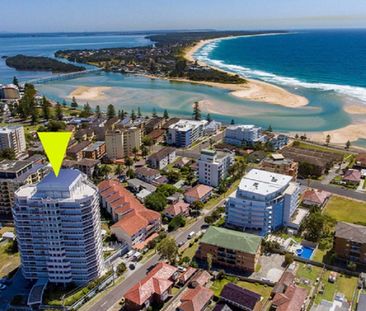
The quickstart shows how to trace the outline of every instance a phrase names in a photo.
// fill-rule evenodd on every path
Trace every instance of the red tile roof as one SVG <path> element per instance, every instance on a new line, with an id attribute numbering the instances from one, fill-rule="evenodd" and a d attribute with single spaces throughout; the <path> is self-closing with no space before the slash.
<path id="1" fill-rule="evenodd" d="M 303 305 L 307 296 L 307 290 L 304 288 L 297 287 L 296 285 L 291 285 L 286 289 L 285 293 L 277 293 L 274 297 L 272 303 L 274 305 L 278 308 L 275 309 L 278 311 L 301 311 Z"/>
<path id="2" fill-rule="evenodd" d="M 203 199 L 202 198 L 213 190 L 213 188 L 209 186 L 201 184 L 199 184 L 185 192 L 185 196 L 188 196 L 196 199 L 197 200 Z"/>
<path id="3" fill-rule="evenodd" d="M 343 180 L 346 181 L 355 182 L 359 182 L 361 179 L 361 172 L 355 169 L 350 169 L 346 171 L 343 177 Z"/>
<path id="4" fill-rule="evenodd" d="M 211 278 L 211 276 L 207 271 L 203 270 L 202 270 L 198 272 L 197 273 L 193 278 L 191 282 L 191 283 L 195 283 L 201 286 L 205 286 Z"/>
<path id="5" fill-rule="evenodd" d="M 184 214 L 189 211 L 189 204 L 182 201 L 179 201 L 171 205 L 165 209 L 165 213 L 167 213 L 171 215 L 176 216 L 183 214 Z"/>
<path id="6" fill-rule="evenodd" d="M 156 267 L 148 273 L 146 277 L 132 287 L 128 291 L 125 295 L 125 299 L 139 305 L 143 304 L 150 299 L 153 294 L 157 294 L 159 295 L 163 293 L 170 288 L 173 284 L 172 280 L 171 282 L 172 277 L 177 270 L 177 268 L 163 262 L 159 262 Z"/>
<path id="7" fill-rule="evenodd" d="M 190 288 L 186 290 L 181 299 L 181 304 L 179 307 L 180 310 L 187 311 L 199 311 L 203 310 L 205 306 L 206 306 L 213 296 L 214 295 L 213 291 L 204 287 L 200 286 L 197 287 L 191 290 Z"/>
<path id="8" fill-rule="evenodd" d="M 328 199 L 330 195 L 330 193 L 328 192 L 316 189 L 308 189 L 304 194 L 303 200 L 311 202 L 313 204 L 319 205 L 323 205 L 326 199 Z"/>
<path id="9" fill-rule="evenodd" d="M 180 282 L 185 283 L 186 283 L 191 276 L 197 271 L 197 269 L 192 267 L 188 267 L 188 268 L 185 272 L 180 275 L 179 280 Z"/>

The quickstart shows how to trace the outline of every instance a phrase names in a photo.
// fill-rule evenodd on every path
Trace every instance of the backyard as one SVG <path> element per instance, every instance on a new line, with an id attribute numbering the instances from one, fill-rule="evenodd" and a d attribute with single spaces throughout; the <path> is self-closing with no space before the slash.
<path id="1" fill-rule="evenodd" d="M 358 224 L 366 224 L 366 203 L 364 202 L 352 200 L 343 197 L 333 196 L 329 201 L 326 206 L 324 211 L 325 215 L 327 215 L 333 218 L 338 221 L 343 221 Z"/>
<path id="2" fill-rule="evenodd" d="M 300 284 L 300 286 L 302 286 L 306 288 L 310 288 L 312 285 L 321 274 L 322 269 L 320 267 L 309 265 L 302 263 L 298 263 L 298 268 L 296 273 L 296 277 L 301 279 L 302 280 Z M 307 284 L 302 281 L 307 280 L 311 283 Z"/>
<path id="3" fill-rule="evenodd" d="M 0 243 L 0 278 L 5 276 L 18 267 L 20 263 L 19 254 L 18 252 L 14 253 L 12 252 L 11 248 L 11 244 L 12 242 L 5 241 Z"/>

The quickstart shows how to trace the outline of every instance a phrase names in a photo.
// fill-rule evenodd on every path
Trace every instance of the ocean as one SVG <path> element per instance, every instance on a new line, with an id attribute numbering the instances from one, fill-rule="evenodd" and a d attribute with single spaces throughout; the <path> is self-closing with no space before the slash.
<path id="1" fill-rule="evenodd" d="M 91 74 L 69 80 L 55 81 L 36 86 L 40 93 L 45 95 L 56 101 L 71 100 L 70 93 L 81 86 L 94 87 L 99 86 L 108 87 L 101 99 L 88 101 L 91 106 L 101 105 L 104 109 L 110 102 L 118 109 L 129 111 L 138 107 L 145 113 L 151 113 L 154 108 L 161 113 L 166 108 L 171 115 L 190 117 L 192 113 L 192 105 L 194 101 L 204 101 L 201 106 L 204 116 L 209 106 L 211 116 L 228 124 L 233 118 L 236 123 L 249 123 L 266 127 L 270 125 L 276 130 L 302 133 L 308 131 L 323 131 L 335 129 L 351 124 L 353 119 L 366 117 L 349 115 L 342 109 L 345 103 L 363 103 L 366 83 L 365 74 L 366 58 L 363 58 L 366 46 L 366 31 L 338 32 L 298 32 L 284 35 L 247 37 L 219 40 L 204 47 L 196 53 L 197 58 L 229 71 L 236 72 L 246 77 L 256 78 L 279 85 L 290 91 L 309 98 L 309 106 L 295 109 L 235 98 L 229 91 L 202 85 L 172 82 L 164 80 L 112 73 Z M 0 56 L 20 54 L 52 56 L 55 51 L 61 49 L 72 49 L 114 47 L 127 47 L 151 44 L 143 35 L 128 35 L 102 34 L 92 35 L 54 34 L 46 36 L 0 36 Z M 0 83 L 9 82 L 15 74 L 21 81 L 51 75 L 43 72 L 21 72 L 8 68 L 1 59 L 0 64 Z M 82 104 L 87 101 L 78 101 Z"/>

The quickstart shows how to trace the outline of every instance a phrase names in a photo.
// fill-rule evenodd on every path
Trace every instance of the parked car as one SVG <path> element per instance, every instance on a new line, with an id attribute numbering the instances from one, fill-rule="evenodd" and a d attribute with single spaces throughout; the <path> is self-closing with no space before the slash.
<path id="1" fill-rule="evenodd" d="M 195 232 L 193 231 L 189 233 L 187 238 L 190 239 L 191 239 L 195 236 Z"/>

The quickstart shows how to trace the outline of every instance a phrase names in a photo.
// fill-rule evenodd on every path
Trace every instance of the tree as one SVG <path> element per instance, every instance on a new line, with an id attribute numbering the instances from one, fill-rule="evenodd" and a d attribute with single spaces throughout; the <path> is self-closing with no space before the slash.
<path id="1" fill-rule="evenodd" d="M 126 271 L 126 265 L 122 262 L 119 264 L 118 265 L 116 270 L 117 276 L 123 275 L 122 274 Z"/>
<path id="2" fill-rule="evenodd" d="M 346 143 L 345 148 L 348 150 L 350 148 L 351 144 L 352 143 L 348 140 Z"/>
<path id="3" fill-rule="evenodd" d="M 149 149 L 144 145 L 142 145 L 141 148 L 141 153 L 143 157 L 144 157 L 148 156 L 149 152 Z"/>
<path id="4" fill-rule="evenodd" d="M 197 200 L 198 201 L 196 201 L 191 204 L 192 210 L 194 210 L 196 215 L 199 215 L 201 210 L 203 209 L 204 205 L 202 202 Z"/>
<path id="5" fill-rule="evenodd" d="M 135 121 L 136 119 L 136 115 L 134 110 L 131 111 L 131 116 L 130 116 L 132 121 Z"/>
<path id="6" fill-rule="evenodd" d="M 138 107 L 137 110 L 137 115 L 140 119 L 142 116 L 142 115 L 140 107 Z"/>
<path id="7" fill-rule="evenodd" d="M 193 119 L 197 121 L 201 120 L 201 111 L 199 106 L 199 102 L 195 101 L 197 102 L 194 102 L 193 109 Z"/>
<path id="8" fill-rule="evenodd" d="M 206 119 L 208 122 L 211 122 L 212 120 L 210 113 L 208 113 Z"/>
<path id="9" fill-rule="evenodd" d="M 101 118 L 102 114 L 101 115 L 101 110 L 99 105 L 97 105 L 95 109 L 95 112 L 96 116 L 98 119 Z"/>
<path id="10" fill-rule="evenodd" d="M 153 145 L 154 143 L 153 139 L 149 136 L 144 136 L 142 140 L 142 143 L 143 145 L 148 147 Z"/>
<path id="11" fill-rule="evenodd" d="M 118 164 L 115 170 L 115 174 L 117 175 L 121 175 L 123 172 L 123 168 L 121 164 Z"/>
<path id="12" fill-rule="evenodd" d="M 75 97 L 72 97 L 71 107 L 75 109 L 78 108 L 78 104 Z"/>
<path id="13" fill-rule="evenodd" d="M 186 223 L 186 222 L 185 218 L 181 215 L 178 215 L 171 220 L 168 225 L 168 231 L 174 231 L 180 227 L 184 227 Z"/>
<path id="14" fill-rule="evenodd" d="M 174 183 L 178 182 L 181 177 L 179 172 L 172 170 L 171 170 L 167 173 L 167 177 L 169 181 L 169 182 Z"/>
<path id="15" fill-rule="evenodd" d="M 10 148 L 5 148 L 0 151 L 0 157 L 1 159 L 14 160 L 16 159 L 16 155 L 14 149 Z"/>
<path id="16" fill-rule="evenodd" d="M 110 166 L 106 165 L 101 165 L 99 171 L 102 176 L 104 176 L 104 178 L 108 178 L 108 175 L 112 172 L 112 168 Z"/>
<path id="17" fill-rule="evenodd" d="M 139 151 L 139 149 L 137 147 L 133 147 L 132 152 L 134 155 L 135 161 L 137 159 L 137 155 Z"/>
<path id="18" fill-rule="evenodd" d="M 116 116 L 115 107 L 111 104 L 109 104 L 107 108 L 107 118 L 110 119 L 114 118 Z"/>
<path id="19" fill-rule="evenodd" d="M 159 115 L 156 113 L 156 109 L 154 107 L 152 113 L 153 118 L 155 118 Z"/>
<path id="20" fill-rule="evenodd" d="M 178 189 L 172 185 L 168 184 L 162 184 L 157 187 L 156 192 L 162 193 L 165 197 L 168 197 L 172 195 L 178 191 Z"/>
<path id="21" fill-rule="evenodd" d="M 25 84 L 24 90 L 24 94 L 19 103 L 17 106 L 17 112 L 21 118 L 26 119 L 31 115 L 32 119 L 33 125 L 37 120 L 37 116 L 38 118 L 37 112 L 38 112 L 36 108 L 35 101 L 36 90 L 32 84 Z"/>
<path id="22" fill-rule="evenodd" d="M 128 170 L 126 172 L 126 176 L 131 179 L 134 178 L 135 178 L 135 172 L 132 168 L 128 168 Z"/>
<path id="23" fill-rule="evenodd" d="M 124 164 L 129 168 L 132 166 L 134 162 L 133 163 L 133 159 L 131 159 L 131 158 L 127 156 L 124 160 Z"/>
<path id="24" fill-rule="evenodd" d="M 330 142 L 330 136 L 329 133 L 325 139 L 325 144 L 328 146 Z"/>
<path id="25" fill-rule="evenodd" d="M 55 114 L 56 118 L 58 121 L 62 121 L 63 119 L 63 115 L 62 106 L 58 103 L 57 102 L 56 107 Z"/>
<path id="26" fill-rule="evenodd" d="M 41 107 L 42 109 L 42 114 L 44 119 L 49 120 L 51 116 L 51 110 L 50 112 L 51 103 L 47 100 L 45 96 L 43 96 L 42 99 Z"/>
<path id="27" fill-rule="evenodd" d="M 304 237 L 308 240 L 314 242 L 318 242 L 323 239 L 330 236 L 332 233 L 335 222 L 332 218 L 326 215 L 320 214 L 322 213 L 318 211 L 316 211 L 311 213 L 305 218 L 300 227 L 300 231 L 304 233 Z"/>
<path id="28" fill-rule="evenodd" d="M 166 237 L 162 240 L 161 240 L 157 247 L 157 250 L 160 255 L 163 259 L 167 259 L 170 263 L 174 263 L 175 260 L 178 254 L 178 248 L 174 239 L 170 237 Z"/>
<path id="29" fill-rule="evenodd" d="M 273 132 L 272 126 L 270 124 L 267 130 L 269 132 Z"/>
<path id="30" fill-rule="evenodd" d="M 230 124 L 232 125 L 236 124 L 235 123 L 234 119 L 232 119 Z"/>
<path id="31" fill-rule="evenodd" d="M 88 117 L 92 114 L 92 110 L 88 102 L 85 105 L 84 103 L 83 109 L 81 115 L 84 117 Z"/>
<path id="32" fill-rule="evenodd" d="M 295 138 L 296 140 L 299 139 L 299 135 L 297 134 L 295 134 Z"/>
<path id="33" fill-rule="evenodd" d="M 207 259 L 208 271 L 211 272 L 212 267 L 212 263 L 213 257 L 211 253 L 207 253 Z"/>
<path id="34" fill-rule="evenodd" d="M 294 258 L 293 254 L 287 253 L 285 255 L 285 263 L 287 266 L 293 263 L 294 259 Z"/>
<path id="35" fill-rule="evenodd" d="M 19 87 L 19 82 L 16 76 L 13 77 L 13 82 L 12 83 L 18 87 Z"/>
<path id="36" fill-rule="evenodd" d="M 169 115 L 167 109 L 165 109 L 163 115 L 164 119 L 169 119 Z"/>
<path id="37" fill-rule="evenodd" d="M 159 212 L 163 210 L 167 204 L 167 200 L 163 193 L 156 192 L 147 196 L 144 203 L 147 208 L 154 210 Z"/>

